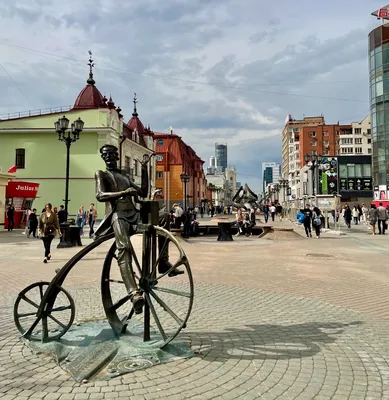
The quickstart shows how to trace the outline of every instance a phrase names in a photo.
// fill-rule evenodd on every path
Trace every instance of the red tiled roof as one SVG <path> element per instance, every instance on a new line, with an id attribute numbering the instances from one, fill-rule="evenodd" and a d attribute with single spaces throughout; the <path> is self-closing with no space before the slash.
<path id="1" fill-rule="evenodd" d="M 74 104 L 73 109 L 90 109 L 102 107 L 106 106 L 104 99 L 102 95 L 95 85 L 87 84 L 81 91 L 76 100 Z"/>
<path id="2" fill-rule="evenodd" d="M 134 130 L 130 127 L 127 124 L 123 123 L 123 135 L 126 139 L 130 140 L 134 140 L 132 138 L 132 134 Z M 139 144 L 144 147 L 147 148 L 147 147 L 143 134 L 138 131 L 139 137 Z"/>
<path id="3" fill-rule="evenodd" d="M 129 120 L 127 125 L 131 128 L 131 129 L 136 130 L 140 133 L 143 134 L 145 130 L 143 123 L 140 120 L 137 115 L 135 117 L 134 114 L 130 120 Z"/>

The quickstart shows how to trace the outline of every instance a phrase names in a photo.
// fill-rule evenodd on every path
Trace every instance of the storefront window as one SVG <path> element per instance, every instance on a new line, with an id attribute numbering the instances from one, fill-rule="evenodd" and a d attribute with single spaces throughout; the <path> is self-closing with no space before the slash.
<path id="1" fill-rule="evenodd" d="M 348 165 L 347 168 L 347 176 L 348 178 L 352 178 L 356 177 L 355 172 L 355 165 Z"/>
<path id="2" fill-rule="evenodd" d="M 342 178 L 347 178 L 347 165 L 343 165 L 341 163 L 339 166 L 339 177 Z"/>
<path id="3" fill-rule="evenodd" d="M 366 177 L 371 177 L 372 173 L 371 166 L 371 164 L 365 164 L 361 167 L 363 167 L 363 175 L 361 176 Z"/>

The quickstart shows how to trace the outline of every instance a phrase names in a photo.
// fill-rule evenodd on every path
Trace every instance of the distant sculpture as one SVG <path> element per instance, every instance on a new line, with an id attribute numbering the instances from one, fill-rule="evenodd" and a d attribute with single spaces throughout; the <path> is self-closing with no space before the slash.
<path id="1" fill-rule="evenodd" d="M 257 203 L 258 199 L 258 196 L 249 188 L 247 184 L 244 185 L 246 186 L 241 186 L 232 200 L 233 207 L 234 206 L 238 208 L 242 208 L 246 210 L 253 209 L 255 209 L 254 210 L 259 208 L 259 204 Z"/>
<path id="2" fill-rule="evenodd" d="M 130 237 L 136 233 L 140 213 L 135 204 L 138 197 L 144 198 L 148 197 L 149 185 L 148 170 L 147 165 L 153 155 L 144 155 L 141 164 L 141 186 L 139 187 L 133 182 L 130 175 L 126 172 L 118 169 L 117 161 L 119 160 L 118 149 L 112 145 L 104 145 L 100 150 L 101 156 L 106 165 L 106 171 L 97 171 L 95 175 L 96 187 L 96 197 L 98 201 L 106 203 L 106 214 L 95 234 L 97 237 L 105 235 L 113 231 L 115 236 L 118 253 L 117 259 L 122 278 L 133 305 L 135 313 L 141 314 L 145 301 L 137 284 L 133 270 Z M 169 261 L 168 246 L 163 247 L 164 242 L 159 242 L 158 247 L 161 254 L 158 269 L 160 273 L 164 273 L 173 267 Z M 159 225 L 169 231 L 169 214 L 160 212 Z M 175 276 L 184 272 L 179 270 L 175 269 L 170 272 L 168 276 Z"/>

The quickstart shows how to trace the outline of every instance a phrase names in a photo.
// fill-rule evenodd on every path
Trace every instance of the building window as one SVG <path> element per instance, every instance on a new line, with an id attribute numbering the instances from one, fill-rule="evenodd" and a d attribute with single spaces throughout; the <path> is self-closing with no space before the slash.
<path id="1" fill-rule="evenodd" d="M 311 144 L 311 146 L 316 146 L 317 144 L 317 142 L 316 141 L 312 141 Z"/>
<path id="2" fill-rule="evenodd" d="M 324 131 L 323 134 L 323 136 L 329 136 L 329 132 L 328 131 Z"/>
<path id="3" fill-rule="evenodd" d="M 157 142 L 157 143 L 158 146 L 162 146 L 164 143 L 165 142 L 161 139 L 160 138 Z"/>
<path id="4" fill-rule="evenodd" d="M 356 155 L 357 154 L 361 154 L 362 152 L 362 148 L 360 147 L 356 147 L 355 150 Z"/>
<path id="5" fill-rule="evenodd" d="M 371 129 L 367 129 L 367 135 L 371 135 Z"/>
<path id="6" fill-rule="evenodd" d="M 352 154 L 353 152 L 353 148 L 342 148 L 341 150 L 342 154 Z"/>
<path id="7" fill-rule="evenodd" d="M 163 194 L 163 189 L 161 188 L 156 188 L 156 190 L 160 191 L 160 194 L 158 195 L 162 196 Z"/>
<path id="8" fill-rule="evenodd" d="M 309 131 L 309 136 L 312 137 L 316 137 L 316 132 L 312 131 L 310 133 Z"/>
<path id="9" fill-rule="evenodd" d="M 370 144 L 371 144 L 371 140 L 372 142 L 371 138 L 368 138 L 367 143 Z"/>
<path id="10" fill-rule="evenodd" d="M 16 149 L 15 166 L 19 169 L 24 169 L 25 167 L 25 149 Z"/>
<path id="11" fill-rule="evenodd" d="M 355 144 L 362 144 L 362 138 L 355 138 Z"/>
<path id="12" fill-rule="evenodd" d="M 329 154 L 329 150 L 323 150 L 323 155 L 328 156 Z"/>
<path id="13" fill-rule="evenodd" d="M 339 136 L 340 135 L 340 131 L 335 131 L 336 136 Z"/>
<path id="14" fill-rule="evenodd" d="M 310 154 L 311 152 L 311 155 L 317 155 L 317 151 L 315 150 L 311 150 Z"/>
<path id="15" fill-rule="evenodd" d="M 339 146 L 340 142 L 339 140 L 336 140 L 336 145 Z"/>
<path id="16" fill-rule="evenodd" d="M 353 144 L 353 138 L 342 138 L 341 140 L 341 144 L 344 145 L 349 144 Z"/>
<path id="17" fill-rule="evenodd" d="M 372 149 L 370 148 L 368 148 L 368 154 L 371 154 L 372 153 Z"/>
<path id="18" fill-rule="evenodd" d="M 329 146 L 329 141 L 323 141 L 323 145 L 325 146 Z"/>
<path id="19" fill-rule="evenodd" d="M 361 128 L 355 128 L 354 133 L 355 134 L 361 134 L 362 132 L 361 133 Z"/>
<path id="20" fill-rule="evenodd" d="M 163 177 L 163 172 L 161 171 L 157 171 L 156 176 L 157 179 L 162 179 Z"/>
<path id="21" fill-rule="evenodd" d="M 163 155 L 158 154 L 156 157 L 157 162 L 158 161 L 162 161 L 163 159 Z"/>
<path id="22" fill-rule="evenodd" d="M 136 159 L 134 162 L 134 175 L 137 176 L 138 176 L 138 162 Z"/>
<path id="23" fill-rule="evenodd" d="M 127 169 L 131 168 L 130 167 L 131 158 L 127 156 L 125 156 L 125 168 Z"/>
<path id="24" fill-rule="evenodd" d="M 337 154 L 335 155 L 339 155 L 340 153 L 339 149 L 337 149 L 335 153 Z"/>

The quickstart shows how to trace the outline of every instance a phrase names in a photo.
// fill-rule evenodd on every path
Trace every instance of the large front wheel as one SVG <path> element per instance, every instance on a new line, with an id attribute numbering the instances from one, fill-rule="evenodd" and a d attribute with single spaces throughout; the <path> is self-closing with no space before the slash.
<path id="1" fill-rule="evenodd" d="M 116 244 L 113 243 L 105 259 L 102 277 L 102 290 L 103 304 L 107 318 L 114 332 L 119 335 L 125 332 L 129 324 L 129 320 L 138 321 L 138 326 L 143 326 L 143 333 L 145 340 L 158 340 L 162 348 L 173 340 L 186 325 L 192 308 L 194 292 L 193 281 L 189 263 L 184 251 L 177 240 L 169 231 L 157 226 L 149 226 L 144 234 L 136 234 L 131 237 L 131 244 L 132 266 L 138 284 L 146 303 L 143 314 L 135 315 L 129 295 L 126 291 L 117 262 Z M 173 267 L 168 270 L 161 270 L 166 249 L 168 250 L 169 260 Z M 173 277 L 172 271 L 177 269 L 185 273 Z M 148 338 L 149 322 L 151 334 Z"/>

